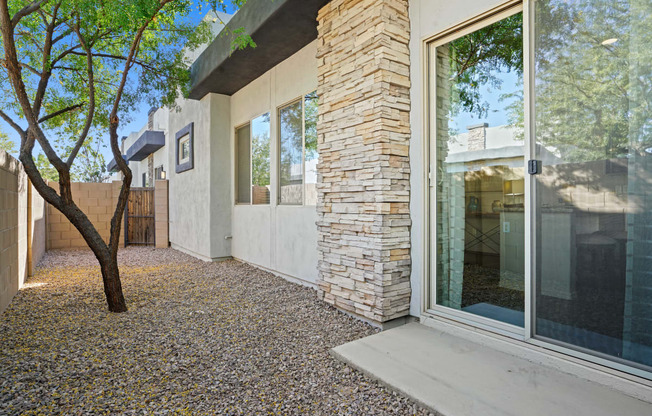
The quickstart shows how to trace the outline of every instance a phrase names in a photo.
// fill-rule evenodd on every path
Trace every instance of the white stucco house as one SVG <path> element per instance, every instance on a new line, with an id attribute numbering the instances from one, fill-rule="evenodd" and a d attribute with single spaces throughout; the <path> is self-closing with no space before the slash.
<path id="1" fill-rule="evenodd" d="M 555 370 L 635 401 L 619 401 L 631 415 L 652 407 L 652 214 L 650 108 L 650 18 L 652 6 L 645 0 L 622 0 L 617 6 L 604 0 L 466 0 L 455 2 L 435 0 L 250 0 L 237 14 L 222 18 L 232 28 L 244 27 L 259 46 L 231 53 L 229 39 L 219 36 L 198 55 L 191 69 L 192 89 L 178 111 L 154 110 L 148 127 L 123 139 L 125 157 L 134 172 L 135 185 L 146 186 L 153 177 L 169 179 L 170 246 L 204 260 L 238 259 L 318 290 L 321 298 L 344 312 L 384 328 L 418 320 L 422 326 L 545 367 L 553 379 Z M 516 414 L 515 402 L 486 404 L 462 414 Z M 373 364 L 356 363 L 355 354 L 344 358 L 374 375 Z M 583 405 L 594 400 L 597 390 L 576 399 Z M 415 354 L 406 335 L 403 356 Z M 454 407 L 432 405 L 443 413 L 455 414 Z M 431 379 L 456 377 L 433 370 Z M 553 390 L 539 393 L 552 401 Z M 467 379 L 483 380 L 469 372 Z"/>

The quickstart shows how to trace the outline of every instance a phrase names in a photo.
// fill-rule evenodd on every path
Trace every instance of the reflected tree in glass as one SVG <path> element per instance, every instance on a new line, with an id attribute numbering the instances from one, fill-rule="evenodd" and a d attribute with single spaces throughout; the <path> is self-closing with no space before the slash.
<path id="1" fill-rule="evenodd" d="M 279 110 L 280 138 L 280 204 L 301 204 L 303 200 L 303 167 L 302 162 L 303 146 L 302 139 L 303 131 L 302 102 L 298 101 Z"/>
<path id="2" fill-rule="evenodd" d="M 318 149 L 317 134 L 318 102 L 318 97 L 315 91 L 305 96 L 304 100 L 305 124 L 305 176 L 304 180 L 305 184 L 305 205 L 316 205 L 317 201 L 317 189 L 316 191 L 317 175 Z"/>
<path id="3" fill-rule="evenodd" d="M 251 126 L 252 174 L 252 182 L 253 204 L 270 204 L 270 198 L 270 115 L 267 113 L 251 121 Z"/>

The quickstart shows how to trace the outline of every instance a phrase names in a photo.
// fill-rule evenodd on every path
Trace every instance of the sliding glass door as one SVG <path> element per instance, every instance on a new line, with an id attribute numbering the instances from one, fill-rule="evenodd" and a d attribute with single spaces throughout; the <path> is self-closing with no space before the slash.
<path id="1" fill-rule="evenodd" d="M 513 9 L 480 24 L 465 33 L 440 41 L 431 48 L 436 82 L 437 99 L 434 152 L 436 164 L 433 205 L 435 212 L 433 227 L 436 254 L 433 266 L 437 276 L 433 289 L 436 306 L 520 328 L 524 327 L 525 289 L 524 264 L 524 173 L 523 86 L 523 19 L 521 9 Z"/>
<path id="2" fill-rule="evenodd" d="M 520 6 L 494 13 L 489 17 L 436 38 L 429 44 L 430 102 L 430 284 L 428 309 L 434 313 L 503 332 L 649 377 L 652 366 L 652 46 L 652 4 L 647 0 L 534 0 L 528 3 L 525 25 Z"/>
<path id="3" fill-rule="evenodd" d="M 652 26 L 652 8 L 649 0 L 538 0 L 534 12 L 534 101 L 536 158 L 542 161 L 542 172 L 535 176 L 536 198 L 535 208 L 536 288 L 534 335 L 584 351 L 637 365 L 652 367 Z"/>

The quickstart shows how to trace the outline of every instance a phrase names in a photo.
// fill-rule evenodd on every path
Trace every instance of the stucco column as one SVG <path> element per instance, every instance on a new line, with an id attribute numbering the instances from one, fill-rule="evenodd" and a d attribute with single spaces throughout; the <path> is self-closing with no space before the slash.
<path id="1" fill-rule="evenodd" d="M 155 184 L 155 244 L 156 248 L 167 248 L 169 245 L 169 226 L 168 193 L 168 180 L 156 180 Z"/>
<path id="2" fill-rule="evenodd" d="M 333 0 L 320 10 L 318 17 L 318 93 L 320 97 L 318 127 L 320 162 L 318 167 L 319 291 L 324 300 L 346 311 L 379 323 L 407 315 L 409 311 L 410 281 L 409 152 L 410 127 L 409 122 L 409 31 L 408 2 L 404 0 Z"/>

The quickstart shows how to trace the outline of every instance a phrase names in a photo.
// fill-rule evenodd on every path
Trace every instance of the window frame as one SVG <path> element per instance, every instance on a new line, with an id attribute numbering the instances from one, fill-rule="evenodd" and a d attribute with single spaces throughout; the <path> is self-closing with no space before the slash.
<path id="1" fill-rule="evenodd" d="M 191 122 L 178 131 L 175 135 L 175 172 L 178 174 L 190 170 L 194 168 L 194 122 Z M 189 155 L 188 159 L 181 163 L 180 154 L 180 141 L 188 135 L 189 151 Z"/>
<path id="2" fill-rule="evenodd" d="M 306 97 L 311 94 L 316 92 L 316 90 L 311 90 L 297 97 L 278 106 L 276 110 L 277 114 L 276 118 L 277 122 L 277 166 L 278 166 L 276 178 L 277 178 L 277 205 L 288 206 L 315 206 L 317 205 L 306 205 L 306 158 L 306 116 L 305 105 Z M 301 203 L 294 203 L 282 202 L 281 197 L 281 125 L 281 111 L 286 108 L 296 104 L 296 103 L 301 102 L 301 120 L 302 150 L 301 154 L 302 159 L 301 163 L 302 175 L 302 194 Z"/>
<path id="3" fill-rule="evenodd" d="M 233 184 L 234 193 L 233 200 L 235 206 L 271 206 L 272 197 L 267 204 L 253 204 L 253 130 L 252 125 L 253 121 L 266 114 L 270 115 L 269 141 L 270 153 L 270 193 L 271 191 L 272 166 L 271 163 L 272 138 L 271 119 L 272 113 L 268 110 L 254 116 L 247 121 L 236 125 L 233 130 L 234 155 L 234 165 L 233 174 L 234 180 Z M 238 160 L 238 132 L 237 131 L 249 125 L 249 198 L 249 202 L 238 202 L 238 187 L 239 183 L 238 168 L 237 164 Z"/>

